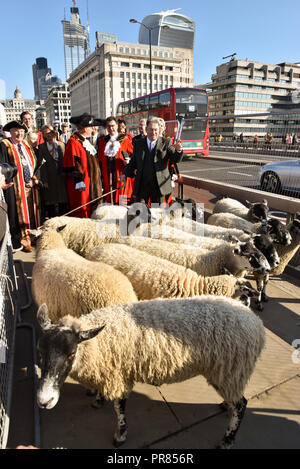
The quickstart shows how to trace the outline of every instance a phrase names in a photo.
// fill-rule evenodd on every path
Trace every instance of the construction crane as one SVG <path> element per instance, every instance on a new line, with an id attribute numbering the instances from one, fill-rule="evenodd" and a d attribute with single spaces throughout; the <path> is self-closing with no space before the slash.
<path id="1" fill-rule="evenodd" d="M 237 54 L 238 53 L 234 53 L 229 55 L 221 58 L 223 59 L 223 60 L 228 58 L 231 57 L 231 60 L 234 60 L 234 58 Z"/>

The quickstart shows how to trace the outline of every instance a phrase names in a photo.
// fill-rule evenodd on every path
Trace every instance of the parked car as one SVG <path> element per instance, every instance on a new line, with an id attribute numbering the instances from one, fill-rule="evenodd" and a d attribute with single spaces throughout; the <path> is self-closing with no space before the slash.
<path id="1" fill-rule="evenodd" d="M 300 192 L 300 159 L 295 160 L 291 160 L 272 163 L 268 163 L 261 168 L 259 177 L 261 189 L 268 192 L 278 193 L 295 192 Z"/>

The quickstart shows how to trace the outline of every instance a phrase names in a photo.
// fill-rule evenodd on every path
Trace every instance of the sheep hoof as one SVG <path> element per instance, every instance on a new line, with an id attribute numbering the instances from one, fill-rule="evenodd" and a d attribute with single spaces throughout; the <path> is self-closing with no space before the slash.
<path id="1" fill-rule="evenodd" d="M 99 409 L 103 407 L 104 406 L 104 402 L 105 402 L 104 398 L 97 398 L 92 402 L 91 407 L 95 409 Z"/>
<path id="2" fill-rule="evenodd" d="M 268 296 L 264 294 L 262 296 L 262 301 L 264 302 L 268 302 L 269 300 Z"/>
<path id="3" fill-rule="evenodd" d="M 232 443 L 227 443 L 226 441 L 222 440 L 220 444 L 216 446 L 216 449 L 231 449 L 233 445 Z"/>
<path id="4" fill-rule="evenodd" d="M 260 312 L 264 311 L 262 310 L 264 309 L 262 304 L 261 303 L 257 303 L 256 306 L 258 311 Z"/>
<path id="5" fill-rule="evenodd" d="M 87 389 L 86 394 L 86 396 L 90 397 L 94 397 L 97 393 L 97 390 L 95 390 Z"/>
<path id="6" fill-rule="evenodd" d="M 229 405 L 225 402 L 223 402 L 219 404 L 219 407 L 224 411 L 228 411 L 229 409 Z"/>
<path id="7" fill-rule="evenodd" d="M 113 442 L 113 446 L 117 448 L 121 447 L 126 441 L 126 437 L 125 439 L 118 439 L 115 437 L 114 436 Z"/>

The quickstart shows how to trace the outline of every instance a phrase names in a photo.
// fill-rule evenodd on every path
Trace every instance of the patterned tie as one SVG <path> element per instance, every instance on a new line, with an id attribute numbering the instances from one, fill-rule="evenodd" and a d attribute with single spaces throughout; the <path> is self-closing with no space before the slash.
<path id="1" fill-rule="evenodd" d="M 25 183 L 29 183 L 31 180 L 30 170 L 28 164 L 27 164 L 25 156 L 23 152 L 21 144 L 19 142 L 18 146 L 18 150 L 20 157 L 21 155 L 21 160 L 23 167 L 23 174 Z"/>

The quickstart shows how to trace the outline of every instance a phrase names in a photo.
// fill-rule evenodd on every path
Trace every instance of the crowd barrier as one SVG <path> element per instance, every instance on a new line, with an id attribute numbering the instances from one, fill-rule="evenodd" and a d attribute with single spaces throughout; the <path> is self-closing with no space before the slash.
<path id="1" fill-rule="evenodd" d="M 8 436 L 10 417 L 10 406 L 12 393 L 13 373 L 14 356 L 15 348 L 15 335 L 18 311 L 17 302 L 17 293 L 16 278 L 14 268 L 11 241 L 7 223 L 6 231 L 0 247 L 0 446 L 2 449 L 6 447 Z"/>

